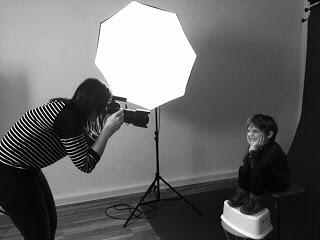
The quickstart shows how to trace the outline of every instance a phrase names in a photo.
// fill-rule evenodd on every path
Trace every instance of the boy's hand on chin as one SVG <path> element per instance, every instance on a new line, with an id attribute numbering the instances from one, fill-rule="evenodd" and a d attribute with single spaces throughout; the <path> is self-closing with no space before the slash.
<path id="1" fill-rule="evenodd" d="M 251 140 L 249 144 L 250 145 L 249 150 L 249 151 L 253 150 L 257 150 L 263 145 L 264 141 L 264 136 L 262 135 L 258 137 L 259 138 L 253 139 Z"/>

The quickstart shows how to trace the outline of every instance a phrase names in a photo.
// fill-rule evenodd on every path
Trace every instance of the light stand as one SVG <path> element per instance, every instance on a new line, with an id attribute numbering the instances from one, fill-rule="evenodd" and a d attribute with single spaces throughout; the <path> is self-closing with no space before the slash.
<path id="1" fill-rule="evenodd" d="M 202 213 L 196 208 L 166 181 L 162 178 L 160 174 L 159 163 L 159 136 L 158 117 L 158 113 L 159 109 L 157 106 L 155 109 L 155 117 L 156 129 L 154 133 L 155 135 L 154 140 L 155 138 L 156 148 L 156 172 L 155 177 L 153 181 L 135 208 L 131 213 L 131 214 L 126 221 L 123 227 L 126 227 L 129 222 L 138 208 L 138 207 L 143 205 L 161 201 L 160 192 L 160 180 L 166 185 L 182 199 L 192 208 L 200 215 L 202 216 Z M 144 202 L 144 201 L 146 197 L 152 190 L 155 190 L 156 194 L 156 199 L 152 201 Z"/>

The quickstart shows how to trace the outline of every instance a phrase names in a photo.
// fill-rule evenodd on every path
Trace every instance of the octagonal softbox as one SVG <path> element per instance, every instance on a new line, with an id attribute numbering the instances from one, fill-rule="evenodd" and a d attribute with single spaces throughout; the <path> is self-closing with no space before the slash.
<path id="1" fill-rule="evenodd" d="M 105 78 L 113 94 L 127 99 L 128 102 L 138 105 L 149 110 L 151 110 L 167 102 L 184 95 L 186 87 L 196 56 L 196 55 L 184 33 L 176 14 L 133 1 L 117 13 L 100 24 L 100 31 L 95 62 L 96 65 Z"/>

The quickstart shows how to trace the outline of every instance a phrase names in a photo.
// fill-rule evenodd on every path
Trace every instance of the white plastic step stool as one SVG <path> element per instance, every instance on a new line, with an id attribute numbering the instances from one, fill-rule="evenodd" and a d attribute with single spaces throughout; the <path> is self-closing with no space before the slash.
<path id="1" fill-rule="evenodd" d="M 233 229 L 242 234 L 252 239 L 263 239 L 272 231 L 273 227 L 270 220 L 270 211 L 266 208 L 265 208 L 256 214 L 252 215 L 247 215 L 240 212 L 240 207 L 236 208 L 230 207 L 227 200 L 224 201 L 223 213 L 221 216 L 222 221 Z"/>

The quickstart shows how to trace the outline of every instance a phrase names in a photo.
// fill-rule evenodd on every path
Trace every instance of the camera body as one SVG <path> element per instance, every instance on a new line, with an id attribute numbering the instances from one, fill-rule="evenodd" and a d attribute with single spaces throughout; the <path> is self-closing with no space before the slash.
<path id="1" fill-rule="evenodd" d="M 125 108 L 123 109 L 124 117 L 124 122 L 128 124 L 132 124 L 135 126 L 146 128 L 149 121 L 149 117 L 150 111 L 146 110 L 138 109 L 135 110 L 131 109 Z M 107 108 L 105 114 L 112 114 L 116 112 L 121 109 L 120 105 L 117 101 L 126 102 L 126 99 L 121 97 L 113 96 L 111 100 L 107 105 Z"/>

